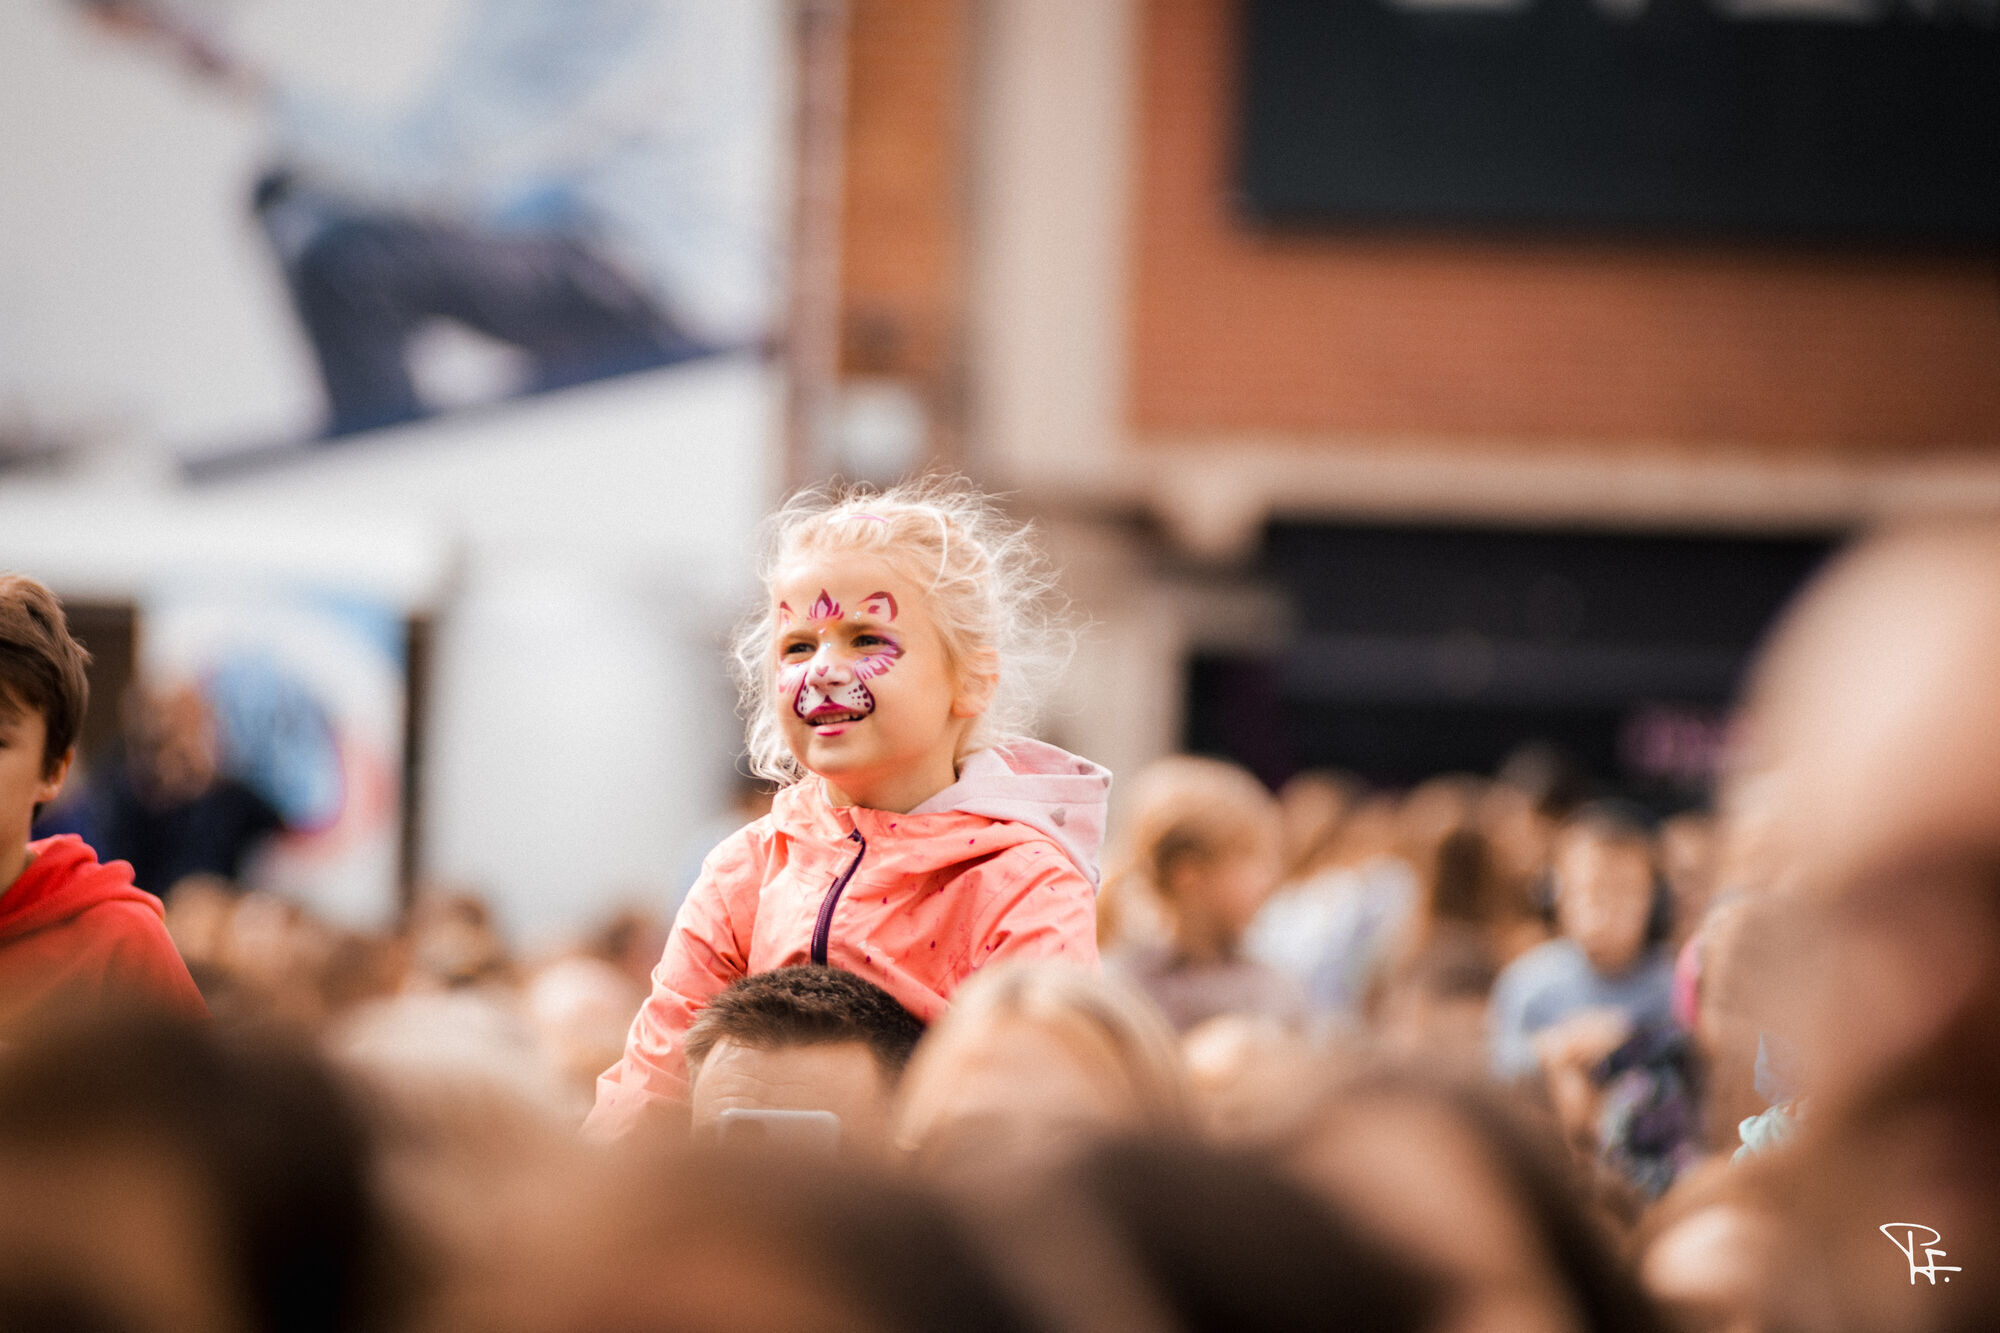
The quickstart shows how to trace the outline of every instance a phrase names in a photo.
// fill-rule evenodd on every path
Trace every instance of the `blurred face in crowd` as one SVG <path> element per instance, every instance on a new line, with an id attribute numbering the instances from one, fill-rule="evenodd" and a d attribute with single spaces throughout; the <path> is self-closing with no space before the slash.
<path id="1" fill-rule="evenodd" d="M 209 706 L 199 690 L 188 684 L 165 690 L 137 694 L 127 726 L 128 747 L 139 768 L 137 776 L 148 798 L 167 804 L 183 803 L 201 795 L 216 781 L 219 765 L 218 740 Z"/>
<path id="2" fill-rule="evenodd" d="M 943 638 L 928 612 L 928 597 L 887 562 L 873 556 L 838 552 L 803 557 L 774 578 L 773 702 L 786 743 L 801 765 L 826 781 L 831 801 L 905 812 L 955 781 L 957 748 L 985 704 L 992 681 L 970 676 L 950 658 Z"/>
<path id="3" fill-rule="evenodd" d="M 2000 1271 L 1986 1257 L 2000 1244 L 2000 890 L 2000 530 L 1990 527 L 1911 532 L 1874 543 L 1836 569 L 1787 623 L 1755 681 L 1727 807 L 1751 810 L 1763 862 L 1783 868 L 1784 946 L 1765 987 L 1765 1024 L 1797 1038 L 1808 1098 L 1800 1148 L 1820 1210 L 1812 1237 L 1858 1326 L 1897 1328 L 1954 1318 L 1970 1326 L 2000 1320 Z M 1912 1317 L 1906 1256 L 1875 1228 L 1903 1221 L 1937 1229 L 1953 1281 L 1922 1292 L 1930 1314 Z"/>
<path id="4" fill-rule="evenodd" d="M 46 721 L 39 711 L 24 708 L 0 692 L 0 889 L 12 882 L 26 865 L 25 843 L 29 840 L 35 806 L 55 799 L 67 774 L 69 759 L 66 755 L 52 772 L 45 771 Z"/>
<path id="5" fill-rule="evenodd" d="M 1631 968 L 1643 952 L 1654 892 L 1654 873 L 1646 842 L 1635 838 L 1615 837 L 1587 827 L 1568 830 L 1558 844 L 1556 860 L 1558 920 L 1564 934 L 1577 942 L 1594 968 L 1605 976 L 1617 976 Z"/>
<path id="6" fill-rule="evenodd" d="M 1192 853 L 1176 858 L 1167 870 L 1166 898 L 1176 925 L 1176 936 L 1185 951 L 1198 957 L 1230 956 L 1261 906 L 1276 887 L 1282 870 L 1277 841 L 1259 838 L 1209 853 Z"/>
<path id="7" fill-rule="evenodd" d="M 691 1089 L 692 1127 L 696 1139 L 715 1139 L 725 1110 L 830 1111 L 840 1118 L 842 1150 L 867 1154 L 881 1151 L 886 1143 L 892 1089 L 870 1047 L 864 1042 L 850 1041 L 759 1047 L 724 1039 L 717 1042 L 702 1062 Z"/>
<path id="8" fill-rule="evenodd" d="M 1708 906 L 1713 893 L 1715 862 L 1714 830 L 1710 818 L 1696 814 L 1683 814 L 1667 821 L 1661 828 L 1659 842 L 1662 868 L 1674 900 L 1674 918 L 1677 929 L 1684 933 L 1693 931 Z"/>

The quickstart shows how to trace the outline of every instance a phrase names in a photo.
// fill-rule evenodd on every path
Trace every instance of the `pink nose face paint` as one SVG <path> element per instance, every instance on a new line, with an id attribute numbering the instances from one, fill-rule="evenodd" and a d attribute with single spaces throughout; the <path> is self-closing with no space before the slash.
<path id="1" fill-rule="evenodd" d="M 885 640 L 854 659 L 845 678 L 824 660 L 786 666 L 780 674 L 780 691 L 791 696 L 793 713 L 816 727 L 834 726 L 862 719 L 873 712 L 877 701 L 864 682 L 885 675 L 901 655 L 901 647 Z"/>

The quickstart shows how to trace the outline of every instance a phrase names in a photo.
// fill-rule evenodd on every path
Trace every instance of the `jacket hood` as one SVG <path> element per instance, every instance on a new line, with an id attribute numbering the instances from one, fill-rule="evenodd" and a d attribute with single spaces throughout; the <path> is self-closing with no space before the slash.
<path id="1" fill-rule="evenodd" d="M 837 838 L 849 827 L 860 828 L 871 841 L 884 834 L 908 850 L 910 864 L 932 861 L 939 865 L 989 854 L 1022 835 L 1008 830 L 1010 824 L 1055 842 L 1092 884 L 1098 883 L 1111 774 L 1100 765 L 1038 740 L 1013 739 L 976 752 L 960 761 L 958 780 L 904 815 L 827 805 L 820 781 L 809 778 L 778 793 L 773 815 L 779 828 L 795 833 L 838 827 Z M 981 826 L 981 834 L 969 841 L 962 836 L 971 822 Z M 931 855 L 923 845 L 935 842 Z"/>
<path id="2" fill-rule="evenodd" d="M 916 815 L 953 811 L 1026 824 L 1056 841 L 1093 884 L 1098 884 L 1111 773 L 1106 768 L 1047 743 L 1016 738 L 972 754 L 960 763 L 958 781 L 911 811 Z"/>
<path id="3" fill-rule="evenodd" d="M 121 860 L 99 863 L 93 850 L 78 837 L 65 834 L 28 844 L 35 857 L 12 885 L 0 891 L 0 941 L 20 936 L 69 920 L 104 902 L 137 901 L 163 917 L 160 899 L 135 887 L 131 865 Z"/>

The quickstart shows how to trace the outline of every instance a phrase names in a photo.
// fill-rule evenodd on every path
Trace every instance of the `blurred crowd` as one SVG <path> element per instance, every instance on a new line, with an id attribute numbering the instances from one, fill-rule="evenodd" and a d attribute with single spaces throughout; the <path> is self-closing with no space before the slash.
<path id="1" fill-rule="evenodd" d="M 393 934 L 341 931 L 292 904 L 197 874 L 172 888 L 167 925 L 215 1016 L 208 1026 L 117 1014 L 27 1036 L 0 1063 L 0 1326 L 57 1329 L 1246 1329 L 1307 1326 L 1426 1330 L 1973 1329 L 2000 1322 L 1991 1243 L 2000 1239 L 2000 878 L 2000 534 L 1949 529 L 1878 540 L 1839 566 L 1791 617 L 1756 674 L 1716 807 L 1666 817 L 1591 793 L 1549 753 L 1526 749 L 1493 776 L 1448 775 L 1392 792 L 1335 773 L 1305 772 L 1274 793 L 1226 761 L 1181 755 L 1125 777 L 1099 916 L 1103 973 L 1050 963 L 998 965 L 976 975 L 928 1030 L 869 981 L 805 966 L 745 977 L 704 1010 L 687 1040 L 692 1103 L 684 1120 L 609 1146 L 578 1133 L 597 1075 L 616 1060 L 670 923 L 634 909 L 548 958 L 515 954 L 475 892 L 429 889 Z"/>

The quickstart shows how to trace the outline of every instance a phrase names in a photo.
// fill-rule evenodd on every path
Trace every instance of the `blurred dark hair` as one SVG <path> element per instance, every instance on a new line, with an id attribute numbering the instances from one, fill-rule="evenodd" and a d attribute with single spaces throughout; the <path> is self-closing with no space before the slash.
<path id="1" fill-rule="evenodd" d="M 11 1150 L 60 1149 L 87 1151 L 101 1139 L 121 1138 L 149 1145 L 188 1168 L 206 1190 L 221 1228 L 219 1251 L 233 1258 L 238 1300 L 254 1328 L 302 1333 L 381 1329 L 395 1324 L 411 1279 L 408 1258 L 370 1183 L 372 1143 L 362 1114 L 330 1071 L 306 1049 L 249 1037 L 224 1038 L 213 1029 L 149 1014 L 129 1014 L 47 1031 L 0 1062 L 0 1138 Z"/>
<path id="2" fill-rule="evenodd" d="M 1586 828 L 1606 840 L 1652 842 L 1658 822 L 1650 810 L 1633 802 L 1615 798 L 1601 798 L 1578 807 L 1564 821 L 1567 828 Z"/>
<path id="3" fill-rule="evenodd" d="M 1088 1202 L 1113 1229 L 1179 1328 L 1234 1333 L 1328 1325 L 1357 1330 L 1421 1330 L 1429 1327 L 1438 1304 L 1436 1279 L 1385 1250 L 1314 1195 L 1281 1176 L 1259 1157 L 1194 1142 L 1130 1140 L 1101 1144 L 1080 1163 L 1073 1176 Z"/>
<path id="4" fill-rule="evenodd" d="M 1438 844 L 1434 854 L 1430 887 L 1430 912 L 1433 920 L 1456 921 L 1474 925 L 1486 925 L 1494 915 L 1488 842 L 1484 834 L 1469 826 L 1460 826 L 1450 831 Z"/>
<path id="5" fill-rule="evenodd" d="M 1475 1137 L 1501 1181 L 1509 1202 L 1526 1222 L 1566 1294 L 1572 1299 L 1587 1333 L 1663 1333 L 1664 1325 L 1620 1256 L 1602 1219 L 1625 1219 L 1632 1202 L 1628 1195 L 1606 1192 L 1605 1182 L 1584 1176 L 1553 1125 L 1487 1086 L 1444 1081 L 1403 1068 L 1377 1068 L 1348 1083 L 1329 1107 L 1336 1111 L 1342 1102 L 1407 1099 L 1437 1105 Z"/>
<path id="6" fill-rule="evenodd" d="M 62 606 L 50 590 L 39 582 L 20 575 L 0 574 L 0 704 L 11 704 L 42 715 L 47 730 L 41 762 L 44 777 L 51 775 L 78 740 L 89 699 L 88 652 L 71 636 Z"/>
<path id="7" fill-rule="evenodd" d="M 681 1288 L 728 1282 L 737 1271 L 771 1270 L 808 1288 L 824 1306 L 809 1327 L 873 1327 L 888 1333 L 1032 1333 L 1042 1327 L 958 1214 L 909 1179 L 780 1148 L 696 1147 L 660 1141 L 618 1160 L 616 1178 L 592 1211 L 611 1225 L 600 1235 L 565 1238 L 577 1247 L 579 1308 L 556 1328 L 693 1328 L 681 1303 Z"/>
<path id="8" fill-rule="evenodd" d="M 1502 762 L 1495 774 L 1496 781 L 1514 787 L 1528 796 L 1541 814 L 1560 820 L 1589 797 L 1589 779 L 1579 764 L 1559 748 L 1545 741 L 1531 741 L 1516 747 Z"/>
<path id="9" fill-rule="evenodd" d="M 822 965 L 798 965 L 755 974 L 732 983 L 696 1016 L 686 1039 L 685 1052 L 690 1070 L 695 1074 L 715 1045 L 724 1039 L 757 1049 L 854 1041 L 865 1042 L 888 1080 L 898 1079 L 925 1027 L 883 988 L 846 970 Z"/>
<path id="10" fill-rule="evenodd" d="M 1566 1291 L 1575 1301 L 1586 1328 L 1594 1333 L 1646 1333 L 1663 1328 L 1659 1316 L 1621 1260 L 1604 1228 L 1586 1211 L 1583 1201 L 1590 1197 L 1590 1185 L 1577 1179 L 1573 1163 L 1551 1132 L 1538 1132 L 1488 1090 L 1460 1090 L 1451 1098 L 1465 1122 L 1476 1131 L 1533 1228 Z M 1625 1200 L 1604 1199 L 1605 1212 L 1615 1215 Z"/>

